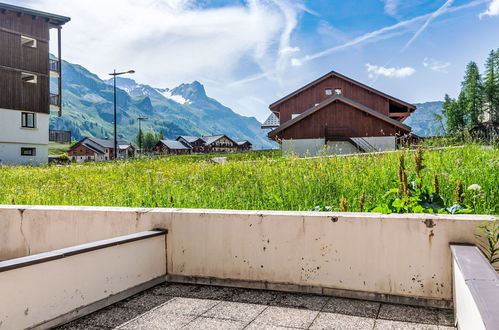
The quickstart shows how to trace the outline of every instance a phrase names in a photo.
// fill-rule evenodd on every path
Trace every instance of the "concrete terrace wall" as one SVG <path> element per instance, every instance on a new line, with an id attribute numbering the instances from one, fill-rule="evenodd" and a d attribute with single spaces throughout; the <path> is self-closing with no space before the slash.
<path id="1" fill-rule="evenodd" d="M 226 283 L 268 288 L 297 290 L 383 300 L 387 297 L 407 297 L 449 305 L 452 298 L 452 286 L 450 242 L 474 243 L 476 227 L 486 220 L 491 220 L 492 216 L 464 215 L 386 215 L 370 213 L 348 213 L 166 209 L 100 208 L 94 207 L 0 206 L 0 260 L 8 259 L 156 228 L 168 229 L 167 248 L 167 270 L 169 279 L 180 281 L 197 281 L 222 284 Z"/>

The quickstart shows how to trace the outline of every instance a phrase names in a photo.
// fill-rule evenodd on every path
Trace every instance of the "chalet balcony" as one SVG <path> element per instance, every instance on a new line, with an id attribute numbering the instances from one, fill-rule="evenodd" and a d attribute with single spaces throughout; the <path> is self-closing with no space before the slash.
<path id="1" fill-rule="evenodd" d="M 0 299 L 0 322 L 5 329 L 50 328 L 65 324 L 62 329 L 112 328 L 129 329 L 148 328 L 231 329 L 295 328 L 300 329 L 454 329 L 455 323 L 462 329 L 495 329 L 499 321 L 495 308 L 499 302 L 499 280 L 496 273 L 476 247 L 476 227 L 494 217 L 484 215 L 408 214 L 217 210 L 1 205 L 0 210 L 0 229 L 7 230 L 9 239 L 0 241 L 0 291 L 5 299 Z"/>
<path id="2" fill-rule="evenodd" d="M 59 107 L 60 105 L 59 99 L 60 99 L 58 94 L 56 94 L 50 93 L 50 104 L 51 106 L 55 106 Z"/>
<path id="3" fill-rule="evenodd" d="M 60 74 L 61 70 L 60 69 L 60 62 L 59 60 L 49 59 L 49 69 L 52 75 L 52 73 Z"/>
<path id="4" fill-rule="evenodd" d="M 71 143 L 71 131 L 65 130 L 49 130 L 49 142 L 52 142 L 62 144 L 67 144 Z"/>

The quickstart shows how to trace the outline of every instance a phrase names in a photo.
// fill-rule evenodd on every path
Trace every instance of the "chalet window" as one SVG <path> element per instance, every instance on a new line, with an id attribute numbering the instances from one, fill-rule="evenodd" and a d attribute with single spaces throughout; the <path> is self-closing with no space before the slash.
<path id="1" fill-rule="evenodd" d="M 37 43 L 36 39 L 31 38 L 26 36 L 21 36 L 21 42 L 22 46 L 26 47 L 35 48 L 37 47 Z"/>
<path id="2" fill-rule="evenodd" d="M 21 148 L 21 156 L 35 156 L 36 154 L 36 148 Z"/>
<path id="3" fill-rule="evenodd" d="M 35 128 L 36 126 L 36 118 L 34 113 L 21 112 L 21 127 L 26 128 Z"/>
<path id="4" fill-rule="evenodd" d="M 325 95 L 329 96 L 332 95 L 332 89 L 330 88 L 326 88 L 325 91 Z"/>
<path id="5" fill-rule="evenodd" d="M 22 72 L 21 74 L 21 78 L 23 81 L 23 82 L 36 84 L 37 82 L 37 76 L 33 74 L 29 73 Z"/>
<path id="6" fill-rule="evenodd" d="M 341 88 L 335 88 L 335 94 L 340 95 L 342 94 L 342 92 Z"/>

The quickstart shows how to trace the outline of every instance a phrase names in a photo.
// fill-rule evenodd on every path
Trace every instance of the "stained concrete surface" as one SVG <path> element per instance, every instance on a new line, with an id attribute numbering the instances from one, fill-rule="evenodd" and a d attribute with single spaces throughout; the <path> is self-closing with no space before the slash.
<path id="1" fill-rule="evenodd" d="M 415 329 L 448 330 L 453 329 L 453 312 L 448 310 L 389 304 L 360 300 L 293 293 L 197 285 L 171 284 L 165 283 L 140 293 L 132 297 L 57 328 L 62 330 L 83 329 L 121 329 L 125 330 L 136 329 L 248 329 Z"/>

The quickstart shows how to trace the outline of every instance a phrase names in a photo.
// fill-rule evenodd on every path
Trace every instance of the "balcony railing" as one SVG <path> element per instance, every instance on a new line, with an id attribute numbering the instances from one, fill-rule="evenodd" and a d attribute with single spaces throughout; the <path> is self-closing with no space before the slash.
<path id="1" fill-rule="evenodd" d="M 63 130 L 49 130 L 49 141 L 51 142 L 64 143 L 70 143 L 71 141 L 71 131 Z"/>
<path id="2" fill-rule="evenodd" d="M 60 101 L 59 103 L 60 97 L 58 94 L 52 94 L 51 92 L 50 97 L 50 105 L 59 106 L 60 106 Z"/>
<path id="3" fill-rule="evenodd" d="M 49 67 L 50 71 L 56 72 L 60 73 L 60 61 L 58 60 L 49 59 Z"/>

